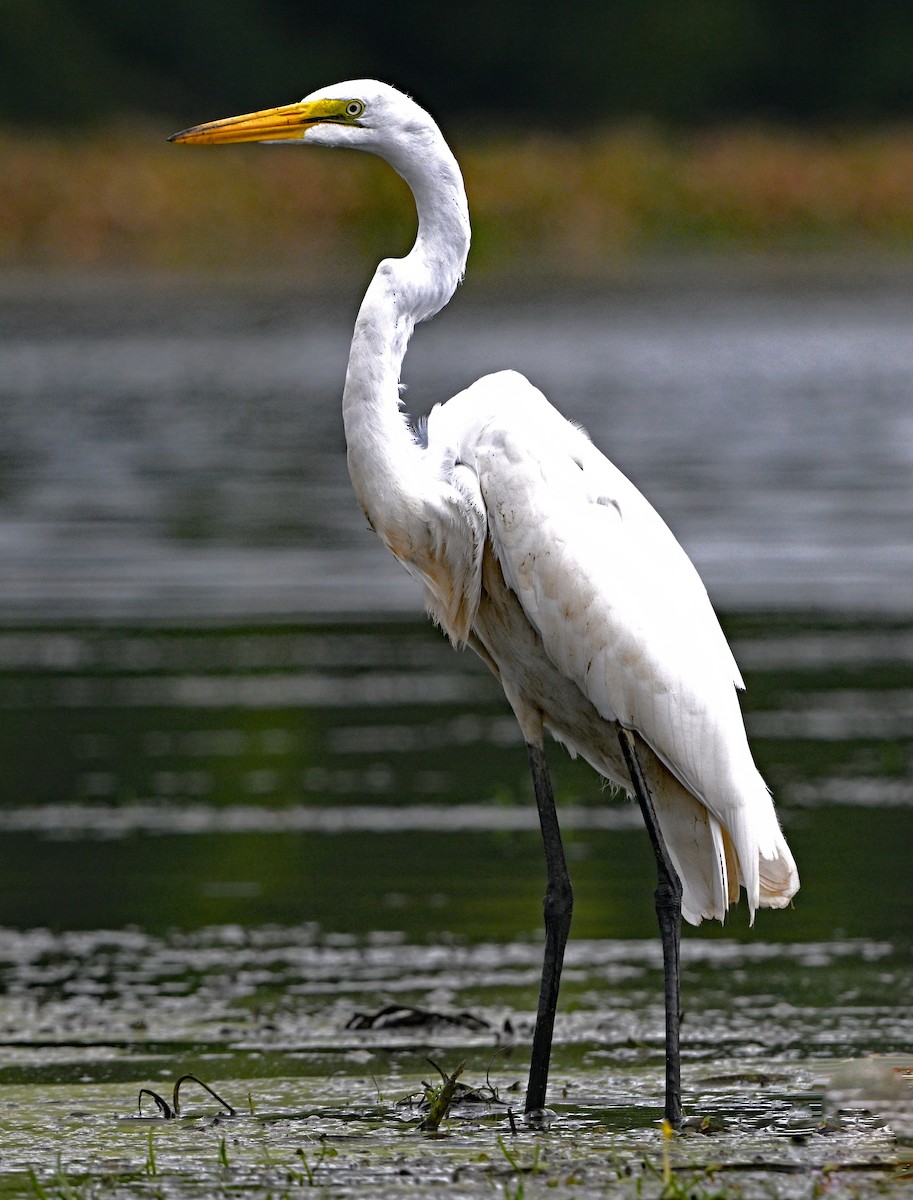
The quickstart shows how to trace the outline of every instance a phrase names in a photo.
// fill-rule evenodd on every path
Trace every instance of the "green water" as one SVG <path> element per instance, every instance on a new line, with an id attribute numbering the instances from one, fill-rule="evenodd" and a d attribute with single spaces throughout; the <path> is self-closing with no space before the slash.
<path id="1" fill-rule="evenodd" d="M 368 623 L 189 627 L 22 626 L 0 629 L 0 861 L 0 1195 L 282 1195 L 317 1185 L 328 1195 L 400 1195 L 447 1185 L 456 1195 L 658 1195 L 663 1188 L 661 967 L 652 906 L 652 859 L 635 811 L 554 746 L 551 756 L 577 898 L 549 1094 L 559 1119 L 548 1134 L 511 1133 L 508 1106 L 520 1108 L 539 965 L 543 868 L 522 744 L 495 685 L 469 655 L 456 655 L 420 621 Z M 667 1153 L 693 1195 L 904 1194 L 905 1111 L 889 1098 L 878 1112 L 845 1102 L 828 1082 L 841 1063 L 869 1060 L 901 1086 L 913 1063 L 913 720 L 913 625 L 902 619 L 743 615 L 726 623 L 747 678 L 746 717 L 759 765 L 772 786 L 803 881 L 793 910 L 760 913 L 752 930 L 741 908 L 725 924 L 685 930 L 683 1056 L 686 1110 L 716 1132 L 685 1135 Z M 481 1103 L 460 1105 L 436 1142 L 417 1133 L 422 1082 L 435 1078 L 428 1056 L 449 1070 L 465 1059 L 467 1083 L 494 1087 Z M 201 1090 L 186 1092 L 187 1119 L 163 1121 L 148 1098 L 137 1116 L 140 1087 L 166 1095 L 185 1070 L 211 1082 L 238 1112 L 231 1119 Z M 417 1006 L 433 1015 L 423 1024 L 350 1029 L 351 1018 L 389 1004 Z"/>

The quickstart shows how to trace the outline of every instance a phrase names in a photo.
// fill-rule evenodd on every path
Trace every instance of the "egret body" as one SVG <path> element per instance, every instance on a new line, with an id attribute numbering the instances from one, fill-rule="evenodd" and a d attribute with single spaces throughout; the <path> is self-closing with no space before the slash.
<path id="1" fill-rule="evenodd" d="M 799 886 L 795 864 L 780 829 L 768 790 L 752 759 L 736 691 L 743 683 L 698 573 L 661 518 L 628 479 L 524 377 L 510 370 L 486 376 L 432 412 L 421 428 L 413 428 L 401 410 L 399 384 L 402 361 L 415 325 L 437 313 L 450 300 L 464 273 L 470 240 L 468 205 L 459 166 L 432 118 L 406 95 L 374 80 L 337 83 L 294 104 L 194 127 L 170 139 L 181 143 L 280 142 L 365 150 L 384 158 L 404 179 L 415 196 L 419 231 L 409 255 L 379 263 L 355 324 L 343 395 L 343 413 L 351 478 L 359 504 L 377 535 L 423 587 L 428 611 L 456 645 L 470 645 L 499 679 L 527 745 L 546 854 L 545 955 L 526 1104 L 528 1114 L 544 1107 L 558 986 L 573 902 L 544 750 L 545 730 L 639 802 L 655 854 L 659 880 L 656 901 L 664 952 L 666 1021 L 666 1118 L 676 1126 L 682 1121 L 679 1066 L 679 919 L 722 918 L 743 887 L 752 916 L 758 906 L 785 907 Z"/>

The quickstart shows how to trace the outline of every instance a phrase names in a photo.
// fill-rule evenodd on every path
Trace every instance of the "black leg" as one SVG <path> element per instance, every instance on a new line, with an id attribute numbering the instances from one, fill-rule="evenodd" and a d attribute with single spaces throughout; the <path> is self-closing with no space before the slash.
<path id="1" fill-rule="evenodd" d="M 544 959 L 525 1110 L 529 1114 L 543 1108 L 545 1104 L 553 1031 L 564 953 L 570 927 L 573 905 L 573 894 L 564 854 L 544 747 L 527 744 L 529 758 L 545 852 L 547 875 L 547 886 L 543 904 L 546 934 Z"/>
<path id="2" fill-rule="evenodd" d="M 670 858 L 659 828 L 649 789 L 638 758 L 634 734 L 619 725 L 619 739 L 624 758 L 647 829 L 657 863 L 658 881 L 655 899 L 663 950 L 665 999 L 666 1061 L 665 1118 L 675 1128 L 680 1128 L 682 1121 L 680 1070 L 680 968 L 679 959 L 682 885 Z"/>

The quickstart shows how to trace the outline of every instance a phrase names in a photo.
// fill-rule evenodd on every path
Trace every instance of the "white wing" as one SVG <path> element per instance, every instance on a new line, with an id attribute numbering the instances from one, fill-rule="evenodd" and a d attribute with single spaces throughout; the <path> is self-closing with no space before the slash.
<path id="1" fill-rule="evenodd" d="M 724 828 L 733 842 L 750 904 L 785 903 L 797 885 L 794 865 L 781 835 L 770 797 L 750 754 L 736 691 L 742 679 L 695 568 L 658 514 L 630 482 L 522 376 L 507 372 L 480 381 L 433 414 L 436 446 L 455 447 L 457 460 L 477 476 L 492 542 L 504 574 L 555 666 L 576 684 L 603 717 L 637 731 L 683 785 Z"/>

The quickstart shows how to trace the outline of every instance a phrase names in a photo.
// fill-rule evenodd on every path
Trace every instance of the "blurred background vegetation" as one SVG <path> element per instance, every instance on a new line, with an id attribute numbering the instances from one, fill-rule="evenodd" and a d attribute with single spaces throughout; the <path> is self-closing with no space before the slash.
<path id="1" fill-rule="evenodd" d="M 416 0 L 313 6 L 295 0 L 0 0 L 0 266 L 219 268 L 245 261 L 251 267 L 310 265 L 316 276 L 348 263 L 354 241 L 367 256 L 396 250 L 398 221 L 404 247 L 410 235 L 409 200 L 398 180 L 376 163 L 285 149 L 196 151 L 166 146 L 166 134 L 200 120 L 282 103 L 341 78 L 382 77 L 412 93 L 442 121 L 465 167 L 476 229 L 475 268 L 518 266 L 585 277 L 640 252 L 727 250 L 909 253 L 913 240 L 913 6 L 881 0 L 588 0 L 559 5 L 517 0 L 430 5 Z"/>

